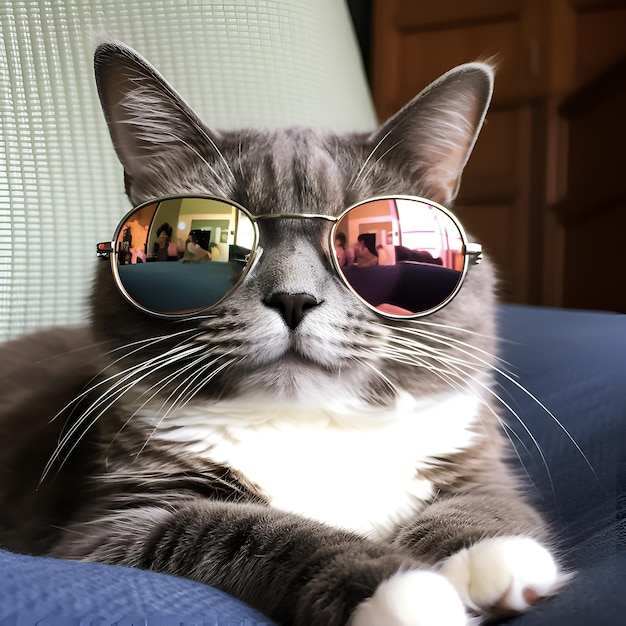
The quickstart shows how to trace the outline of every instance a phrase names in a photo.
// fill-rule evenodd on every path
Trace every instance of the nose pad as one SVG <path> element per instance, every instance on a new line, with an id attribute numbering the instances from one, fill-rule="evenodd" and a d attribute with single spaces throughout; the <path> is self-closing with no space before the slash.
<path id="1" fill-rule="evenodd" d="M 320 304 L 314 297 L 306 293 L 299 293 L 295 294 L 283 292 L 275 292 L 263 302 L 267 305 L 279 310 L 286 324 L 291 330 L 295 330 L 304 317 L 308 310 Z"/>

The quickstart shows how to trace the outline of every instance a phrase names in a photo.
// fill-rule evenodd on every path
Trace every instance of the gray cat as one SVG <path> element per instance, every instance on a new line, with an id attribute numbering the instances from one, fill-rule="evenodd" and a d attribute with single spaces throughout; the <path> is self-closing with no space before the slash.
<path id="1" fill-rule="evenodd" d="M 47 331 L 4 345 L 1 355 L 0 545 L 16 551 L 138 567 L 188 577 L 227 591 L 284 624 L 332 626 L 463 626 L 474 618 L 519 613 L 555 591 L 565 578 L 550 553 L 546 525 L 521 495 L 521 487 L 504 460 L 508 454 L 491 377 L 495 364 L 494 273 L 488 260 L 467 268 L 462 289 L 424 315 L 383 314 L 341 275 L 329 235 L 343 209 L 377 197 L 421 197 L 438 207 L 451 205 L 490 100 L 493 76 L 490 66 L 477 63 L 461 66 L 444 75 L 373 133 L 342 134 L 306 128 L 218 132 L 205 126 L 157 72 L 134 51 L 114 41 L 99 46 L 95 56 L 97 85 L 113 143 L 124 168 L 127 195 L 134 206 L 168 195 L 227 199 L 257 230 L 258 240 L 238 259 L 223 259 L 246 267 L 214 305 L 174 315 L 134 304 L 119 281 L 126 258 L 99 264 L 92 297 L 92 321 L 88 329 Z M 130 227 L 119 230 L 119 242 L 131 244 Z M 201 271 L 190 264 L 168 265 L 173 270 Z M 170 286 L 164 284 L 157 295 L 165 304 Z"/>

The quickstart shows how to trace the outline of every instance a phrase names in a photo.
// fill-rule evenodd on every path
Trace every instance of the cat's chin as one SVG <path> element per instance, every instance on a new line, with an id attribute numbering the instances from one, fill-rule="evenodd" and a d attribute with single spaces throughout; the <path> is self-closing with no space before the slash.
<path id="1" fill-rule="evenodd" d="M 326 381 L 330 378 L 336 378 L 341 371 L 350 371 L 355 368 L 348 362 L 342 363 L 338 360 L 320 358 L 317 354 L 306 354 L 301 351 L 288 347 L 284 352 L 259 354 L 238 364 L 247 377 L 252 376 L 268 376 L 274 381 L 296 381 L 318 375 L 323 376 Z"/>
<path id="2" fill-rule="evenodd" d="M 280 358 L 249 370 L 242 378 L 237 390 L 242 395 L 263 393 L 274 399 L 317 406 L 327 401 L 333 404 L 339 402 L 372 404 L 378 406 L 391 406 L 396 398 L 396 392 L 391 389 L 388 383 L 380 384 L 370 370 L 361 366 L 335 363 L 329 364 L 321 363 L 308 359 L 290 351 Z"/>

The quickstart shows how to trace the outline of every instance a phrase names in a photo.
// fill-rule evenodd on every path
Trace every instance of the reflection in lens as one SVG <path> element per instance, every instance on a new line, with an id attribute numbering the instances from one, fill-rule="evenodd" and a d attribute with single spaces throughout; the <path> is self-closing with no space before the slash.
<path id="1" fill-rule="evenodd" d="M 350 288 L 367 303 L 381 311 L 395 315 L 407 317 L 431 311 L 446 302 L 456 291 L 462 276 L 465 262 L 463 236 L 455 221 L 437 206 L 420 200 L 405 198 L 385 198 L 366 202 L 355 207 L 346 213 L 335 227 L 335 249 L 338 263 Z"/>
<path id="2" fill-rule="evenodd" d="M 204 309 L 218 302 L 233 289 L 243 274 L 255 241 L 255 229 L 249 217 L 240 209 L 222 200 L 194 197 L 178 197 L 164 200 L 139 207 L 126 218 L 117 235 L 114 260 L 121 285 L 129 297 L 142 307 L 152 312 L 165 315 L 179 315 Z"/>

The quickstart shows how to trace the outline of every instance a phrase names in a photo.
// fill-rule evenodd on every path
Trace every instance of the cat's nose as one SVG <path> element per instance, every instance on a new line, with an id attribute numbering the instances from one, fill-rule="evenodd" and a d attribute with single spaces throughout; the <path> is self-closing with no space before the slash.
<path id="1" fill-rule="evenodd" d="M 291 330 L 295 330 L 310 309 L 320 304 L 314 297 L 306 293 L 296 293 L 276 292 L 264 301 L 266 305 L 279 310 L 286 324 Z"/>

